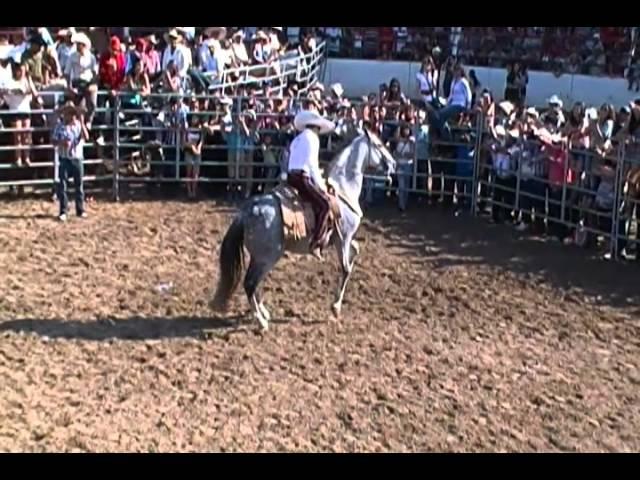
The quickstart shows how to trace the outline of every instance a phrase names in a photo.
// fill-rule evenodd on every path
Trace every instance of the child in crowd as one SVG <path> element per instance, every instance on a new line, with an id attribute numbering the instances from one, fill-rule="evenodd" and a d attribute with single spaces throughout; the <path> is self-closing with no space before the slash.
<path id="1" fill-rule="evenodd" d="M 200 171 L 202 147 L 203 143 L 204 135 L 199 116 L 194 113 L 190 113 L 188 123 L 190 124 L 184 133 L 184 161 L 186 166 L 187 186 L 187 194 L 188 198 L 194 200 L 197 196 L 197 188 Z"/>

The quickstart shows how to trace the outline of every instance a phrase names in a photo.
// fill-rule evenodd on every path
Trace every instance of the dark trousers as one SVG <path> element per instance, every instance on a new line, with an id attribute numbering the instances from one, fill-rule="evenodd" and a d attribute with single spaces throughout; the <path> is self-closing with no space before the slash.
<path id="1" fill-rule="evenodd" d="M 455 164 L 453 161 L 431 160 L 431 170 L 432 174 L 431 189 L 431 197 L 432 201 L 437 201 L 442 191 L 443 199 L 443 205 L 453 205 L 453 194 L 455 181 L 452 177 L 455 173 Z"/>
<path id="2" fill-rule="evenodd" d="M 60 158 L 58 190 L 58 197 L 60 209 L 60 214 L 66 214 L 68 209 L 68 199 L 67 190 L 68 192 L 69 177 L 73 178 L 75 193 L 75 198 L 76 214 L 81 215 L 84 211 L 84 206 L 83 171 L 83 165 L 81 160 L 73 160 L 66 158 Z"/>
<path id="3" fill-rule="evenodd" d="M 569 231 L 568 227 L 563 223 L 561 222 L 562 214 L 562 207 L 561 203 L 562 199 L 562 187 L 549 188 L 549 217 L 548 222 L 549 233 L 559 239 L 562 240 L 568 235 Z M 569 213 L 567 208 L 565 211 L 565 218 L 568 218 Z"/>
<path id="4" fill-rule="evenodd" d="M 545 201 L 546 187 L 545 183 L 536 178 L 522 179 L 520 185 L 519 206 L 522 212 L 522 219 L 525 223 L 530 224 L 532 211 L 535 210 L 535 224 L 537 228 L 543 227 L 543 222 L 545 211 Z"/>
<path id="5" fill-rule="evenodd" d="M 493 196 L 492 217 L 495 222 L 502 222 L 511 218 L 510 215 L 514 207 L 515 201 L 515 191 L 516 181 L 515 177 L 501 177 L 496 174 L 494 181 Z"/>
<path id="6" fill-rule="evenodd" d="M 311 240 L 311 248 L 320 247 L 320 243 L 327 231 L 330 208 L 330 204 L 326 194 L 313 184 L 311 180 L 307 174 L 299 171 L 293 171 L 288 173 L 287 179 L 287 183 L 296 189 L 304 201 L 310 202 L 316 216 L 316 228 Z"/>

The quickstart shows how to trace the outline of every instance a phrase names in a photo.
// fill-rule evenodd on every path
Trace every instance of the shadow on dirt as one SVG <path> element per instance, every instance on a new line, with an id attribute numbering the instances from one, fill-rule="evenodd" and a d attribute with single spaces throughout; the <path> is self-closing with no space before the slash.
<path id="1" fill-rule="evenodd" d="M 99 341 L 107 341 L 112 339 L 125 340 L 148 340 L 172 338 L 202 338 L 206 336 L 206 332 L 225 331 L 229 332 L 247 325 L 244 316 L 234 316 L 225 318 L 217 317 L 190 317 L 182 316 L 170 318 L 136 317 L 121 319 L 99 319 L 87 321 L 54 319 L 26 319 L 10 320 L 0 323 L 0 332 L 18 332 L 31 333 L 52 338 L 75 339 Z"/>
<path id="2" fill-rule="evenodd" d="M 640 269 L 638 264 L 603 260 L 592 250 L 587 250 L 572 246 L 565 246 L 555 241 L 531 237 L 515 232 L 514 228 L 489 224 L 486 219 L 468 216 L 455 217 L 452 213 L 432 208 L 415 209 L 403 214 L 388 206 L 370 210 L 367 214 L 366 228 L 390 238 L 389 244 L 400 254 L 423 257 L 425 268 L 440 269 L 464 265 L 487 265 L 515 273 L 533 282 L 547 281 L 555 288 L 594 297 L 597 303 L 614 307 L 633 307 L 640 304 L 640 291 L 637 287 L 640 277 Z"/>
<path id="3" fill-rule="evenodd" d="M 232 335 L 246 333 L 259 333 L 256 322 L 246 315 L 241 314 L 223 318 L 215 316 L 205 317 L 182 316 L 169 318 L 149 317 L 136 317 L 117 319 L 74 320 L 52 319 L 22 319 L 0 321 L 0 334 L 7 332 L 31 334 L 54 339 L 72 339 L 94 341 L 127 340 L 136 341 L 184 338 L 204 339 L 216 337 L 227 338 Z M 288 324 L 298 319 L 273 318 L 270 322 L 271 326 Z M 311 327 L 325 322 L 315 321 L 303 321 L 303 325 Z"/>

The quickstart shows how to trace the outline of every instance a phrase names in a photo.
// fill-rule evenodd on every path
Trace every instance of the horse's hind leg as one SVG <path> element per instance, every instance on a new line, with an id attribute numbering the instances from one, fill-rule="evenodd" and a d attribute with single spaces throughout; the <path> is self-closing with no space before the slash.
<path id="1" fill-rule="evenodd" d="M 259 297 L 258 287 L 270 269 L 270 265 L 258 263 L 252 259 L 245 276 L 244 283 L 244 287 L 253 315 L 258 321 L 262 329 L 266 331 L 268 328 L 268 323 L 270 319 L 270 315 L 266 308 Z"/>

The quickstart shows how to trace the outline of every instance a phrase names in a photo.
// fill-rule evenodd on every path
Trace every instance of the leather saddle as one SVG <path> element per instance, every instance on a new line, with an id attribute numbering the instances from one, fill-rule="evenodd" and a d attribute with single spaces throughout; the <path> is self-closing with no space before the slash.
<path id="1" fill-rule="evenodd" d="M 274 188 L 272 192 L 279 198 L 281 207 L 283 222 L 285 241 L 292 241 L 297 242 L 312 236 L 316 226 L 316 218 L 311 203 L 303 201 L 298 192 L 295 188 L 285 183 L 281 183 Z M 338 199 L 333 193 L 329 193 L 330 204 L 329 225 L 329 231 L 333 230 L 340 219 L 340 212 Z"/>

